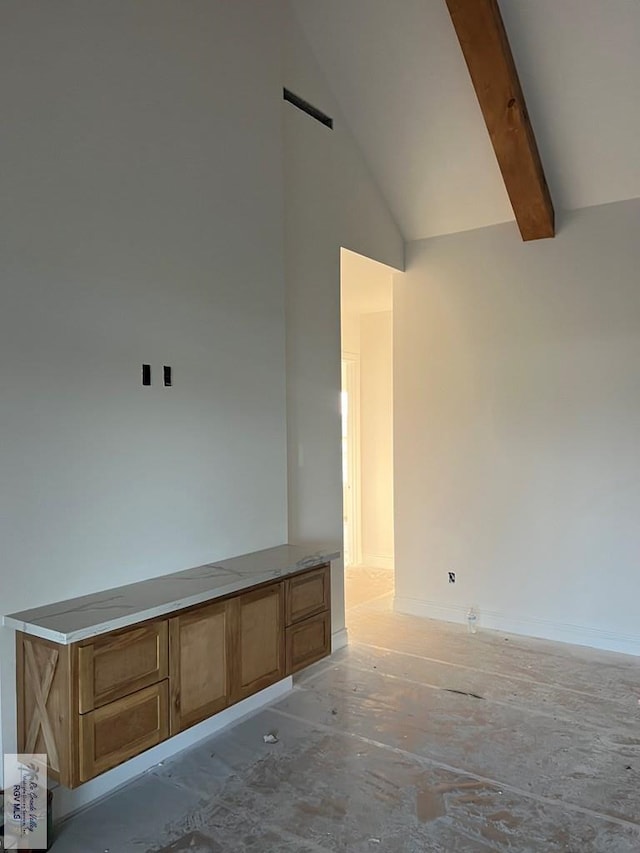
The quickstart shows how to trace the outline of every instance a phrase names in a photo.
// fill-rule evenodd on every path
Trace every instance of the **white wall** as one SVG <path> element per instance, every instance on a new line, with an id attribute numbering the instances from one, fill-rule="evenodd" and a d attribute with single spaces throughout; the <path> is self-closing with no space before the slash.
<path id="1" fill-rule="evenodd" d="M 364 565 L 393 569 L 393 376 L 392 327 L 392 311 L 361 314 L 360 323 L 361 350 L 360 369 L 361 478 L 362 514 L 362 561 Z"/>
<path id="2" fill-rule="evenodd" d="M 9 0 L 0 8 L 0 71 L 2 190 L 0 216 L 0 614 L 70 597 L 287 541 L 284 276 L 283 261 L 280 3 L 153 0 L 96 2 Z M 1 628 L 2 752 L 15 750 L 14 652 L 12 632 Z M 163 363 L 174 366 L 174 388 L 164 389 L 159 382 Z M 154 386 L 140 387 L 141 362 L 154 366 Z"/>
<path id="3" fill-rule="evenodd" d="M 291 539 L 317 539 L 342 543 L 342 503 L 339 399 L 340 385 L 340 250 L 342 246 L 401 269 L 403 262 L 404 243 L 340 115 L 297 24 L 291 18 L 285 39 L 284 84 L 297 94 L 321 108 L 335 119 L 333 132 L 288 104 L 284 104 L 285 213 L 287 304 L 287 396 L 289 455 L 289 527 Z M 344 631 L 343 573 L 341 564 L 333 566 L 333 632 Z"/>
<path id="4" fill-rule="evenodd" d="M 282 24 L 289 8 L 278 0 L 228 3 L 223 0 L 114 0 L 108 2 L 9 0 L 0 9 L 0 95 L 3 105 L 3 197 L 0 209 L 0 542 L 0 613 L 114 586 L 285 541 L 290 520 L 290 539 L 341 540 L 340 432 L 339 246 L 348 245 L 397 265 L 402 264 L 402 240 L 338 116 L 333 134 L 282 102 L 284 45 L 287 86 L 334 110 L 306 46 Z M 0 630 L 1 750 L 15 750 L 14 652 L 12 631 Z M 335 573 L 336 628 L 344 625 L 340 566 Z M 174 388 L 157 385 L 163 363 L 174 367 Z M 140 387 L 141 363 L 153 364 L 155 385 Z M 290 433 L 291 495 L 287 504 L 287 415 Z M 285 224 L 288 309 L 285 329 Z"/>
<path id="5" fill-rule="evenodd" d="M 480 624 L 640 654 L 638 603 L 640 599 L 640 288 L 638 284 L 640 199 L 567 213 L 556 239 L 524 244 L 511 224 L 408 245 L 406 275 L 397 277 L 394 289 L 396 605 L 400 610 L 460 620 L 471 603 L 480 609 Z M 447 570 L 457 571 L 457 584 L 447 584 Z"/>

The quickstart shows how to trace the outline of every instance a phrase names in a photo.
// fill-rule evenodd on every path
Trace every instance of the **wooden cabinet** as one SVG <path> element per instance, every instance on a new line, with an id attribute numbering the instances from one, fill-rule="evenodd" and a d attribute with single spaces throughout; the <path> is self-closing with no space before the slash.
<path id="1" fill-rule="evenodd" d="M 166 739 L 168 735 L 168 682 L 164 680 L 81 716 L 79 725 L 80 747 L 80 766 L 79 781 L 84 782 L 116 766 Z"/>
<path id="2" fill-rule="evenodd" d="M 315 614 L 328 610 L 330 606 L 330 566 L 326 565 L 319 568 L 301 573 L 285 580 L 286 614 L 286 626 L 290 625 Z"/>
<path id="3" fill-rule="evenodd" d="M 49 641 L 17 632 L 16 637 L 17 736 L 19 753 L 45 753 L 48 757 L 48 776 L 68 787 L 73 787 L 77 784 L 78 724 L 75 656 L 73 646 L 59 645 Z"/>
<path id="4" fill-rule="evenodd" d="M 232 657 L 232 697 L 234 702 L 245 698 L 282 679 L 285 675 L 284 620 L 284 590 L 281 582 L 237 596 L 231 600 L 232 635 L 234 646 Z"/>
<path id="5" fill-rule="evenodd" d="M 65 646 L 17 632 L 18 747 L 21 752 L 42 752 L 48 755 L 49 775 L 67 787 L 73 788 L 164 740 L 168 735 L 168 645 L 166 620 L 160 620 Z"/>
<path id="6" fill-rule="evenodd" d="M 230 626 L 229 622 L 230 602 L 225 601 L 203 606 L 176 616 L 170 620 L 169 632 L 171 697 L 170 718 L 170 730 L 173 735 L 201 721 L 225 708 L 230 702 L 229 654 L 228 650 Z"/>
<path id="7" fill-rule="evenodd" d="M 330 654 L 331 650 L 331 624 L 329 611 L 315 615 L 286 628 L 286 668 L 287 674 L 292 674 Z"/>
<path id="8" fill-rule="evenodd" d="M 78 644 L 79 712 L 83 714 L 142 688 L 168 677 L 167 621 L 163 620 L 101 636 L 89 642 Z"/>
<path id="9" fill-rule="evenodd" d="M 71 789 L 114 767 L 229 706 L 244 699 L 330 653 L 331 635 L 329 565 L 301 572 L 282 581 L 266 583 L 221 599 L 172 613 L 165 617 L 64 646 L 17 631 L 18 751 L 47 753 L 50 776 Z"/>
<path id="10" fill-rule="evenodd" d="M 330 565 L 324 566 L 295 575 L 285 581 L 286 617 L 285 647 L 286 651 L 286 674 L 292 674 L 330 654 L 331 650 L 330 585 Z"/>

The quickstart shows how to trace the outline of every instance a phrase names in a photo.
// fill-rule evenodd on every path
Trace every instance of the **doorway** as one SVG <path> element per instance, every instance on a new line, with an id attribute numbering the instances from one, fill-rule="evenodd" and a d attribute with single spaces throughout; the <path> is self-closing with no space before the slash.
<path id="1" fill-rule="evenodd" d="M 359 453 L 360 441 L 359 429 L 360 403 L 359 393 L 360 373 L 359 354 L 343 351 L 341 364 L 342 368 L 341 403 L 342 440 L 343 522 L 343 549 L 345 566 L 360 565 L 362 561 L 361 534 L 360 467 L 360 457 Z"/>
<path id="2" fill-rule="evenodd" d="M 344 249 L 341 253 L 342 456 L 344 548 L 347 608 L 358 606 L 369 597 L 379 597 L 386 589 L 393 590 L 393 445 L 392 306 L 393 269 Z"/>

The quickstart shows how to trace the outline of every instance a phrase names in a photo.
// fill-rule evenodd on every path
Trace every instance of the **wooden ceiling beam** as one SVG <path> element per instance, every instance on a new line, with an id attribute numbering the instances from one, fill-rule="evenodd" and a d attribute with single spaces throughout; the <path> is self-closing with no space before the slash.
<path id="1" fill-rule="evenodd" d="M 517 72 L 497 0 L 445 0 L 463 53 L 523 240 L 527 241 L 555 236 L 554 210 Z"/>

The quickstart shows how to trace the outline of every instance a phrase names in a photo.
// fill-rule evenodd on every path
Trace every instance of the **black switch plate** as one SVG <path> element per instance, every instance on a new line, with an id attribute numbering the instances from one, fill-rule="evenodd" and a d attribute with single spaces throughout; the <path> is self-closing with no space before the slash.
<path id="1" fill-rule="evenodd" d="M 172 383 L 172 370 L 171 366 L 165 365 L 163 369 L 164 373 L 164 385 L 167 387 L 171 387 Z"/>
<path id="2" fill-rule="evenodd" d="M 142 386 L 151 386 L 151 366 L 148 364 L 142 364 Z"/>

